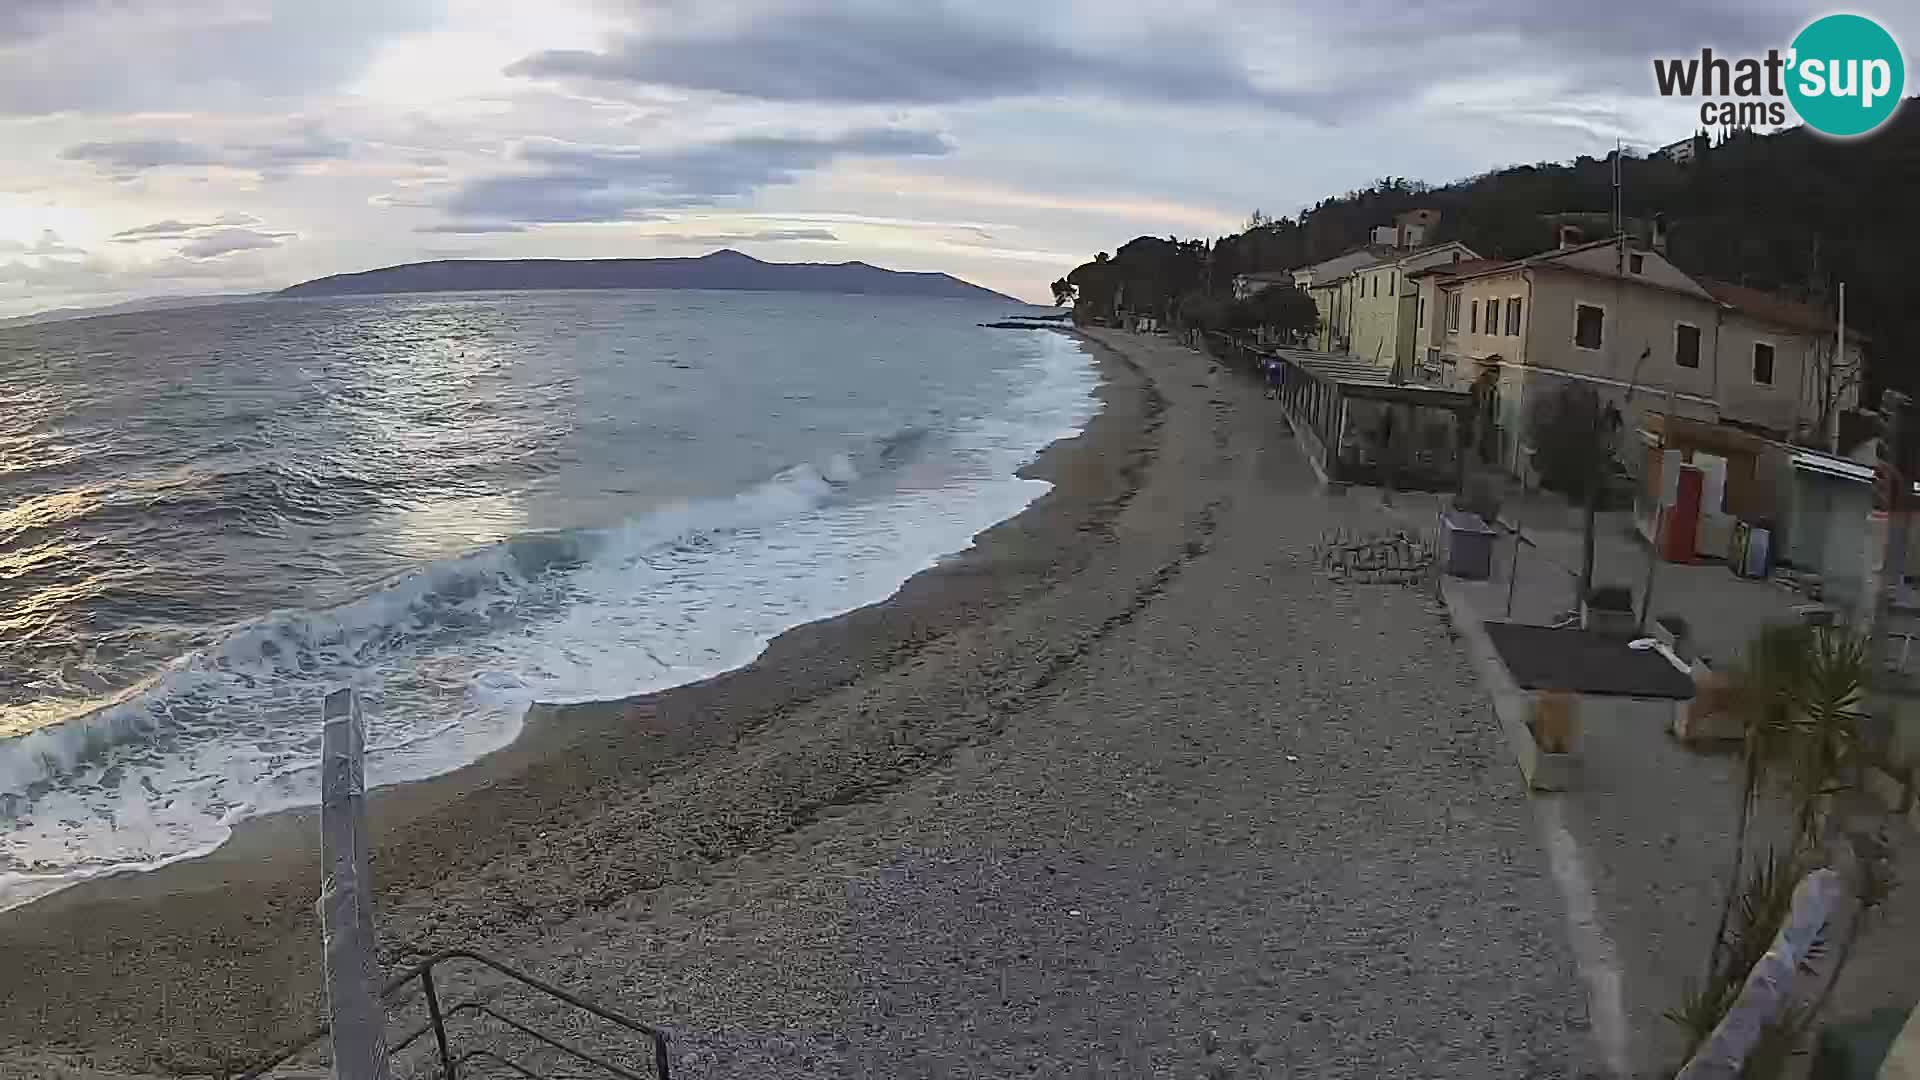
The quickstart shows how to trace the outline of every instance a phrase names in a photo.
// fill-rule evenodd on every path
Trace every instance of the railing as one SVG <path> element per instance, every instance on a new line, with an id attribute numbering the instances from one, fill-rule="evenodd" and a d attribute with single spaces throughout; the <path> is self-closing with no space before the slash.
<path id="1" fill-rule="evenodd" d="M 650 1040 L 655 1078 L 669 1080 L 667 1045 L 663 1032 L 513 969 L 495 958 L 466 949 L 444 949 L 376 987 L 378 968 L 374 955 L 375 926 L 368 857 L 364 772 L 364 722 L 358 698 L 350 687 L 328 694 L 322 705 L 321 837 L 324 874 L 318 907 L 321 914 L 330 1020 L 234 1080 L 257 1080 L 323 1038 L 329 1038 L 334 1080 L 389 1080 L 393 1056 L 433 1032 L 443 1080 L 458 1080 L 467 1063 L 492 1062 L 522 1076 L 540 1080 L 540 1074 L 485 1047 L 456 1056 L 448 1038 L 447 1022 L 464 1013 L 487 1017 L 512 1030 L 622 1080 L 645 1080 L 641 1075 L 501 1013 L 483 1001 L 468 1001 L 443 1009 L 434 975 L 435 966 L 452 960 L 479 964 L 540 993 Z M 418 979 L 428 1011 L 428 1021 L 388 1044 L 386 1004 Z"/>
<path id="2" fill-rule="evenodd" d="M 442 1076 L 447 1080 L 459 1080 L 469 1063 L 487 1062 L 533 1080 L 540 1080 L 539 1072 L 483 1046 L 456 1053 L 447 1026 L 463 1013 L 487 1017 L 511 1030 L 622 1080 L 650 1080 L 646 1076 L 509 1016 L 484 1001 L 472 1000 L 444 1007 L 434 977 L 435 967 L 454 960 L 479 964 L 540 993 L 643 1037 L 649 1042 L 654 1078 L 670 1080 L 667 1039 L 661 1030 L 588 1001 L 509 966 L 495 958 L 465 948 L 440 951 L 390 979 L 378 994 L 383 1002 L 391 1001 L 417 980 L 425 1000 L 429 1018 L 384 1047 L 388 1057 L 400 1053 L 430 1033 L 434 1036 Z M 231 1080 L 259 1080 L 331 1032 L 324 1023 Z"/>

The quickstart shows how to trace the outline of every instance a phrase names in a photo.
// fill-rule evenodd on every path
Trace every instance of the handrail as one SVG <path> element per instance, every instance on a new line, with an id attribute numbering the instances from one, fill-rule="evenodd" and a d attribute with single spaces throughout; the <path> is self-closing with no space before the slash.
<path id="1" fill-rule="evenodd" d="M 446 1080 L 456 1080 L 462 1063 L 481 1055 L 530 1077 L 539 1078 L 515 1063 L 481 1048 L 455 1058 L 450 1052 L 446 1032 L 446 1022 L 464 1011 L 490 1016 L 517 1031 L 626 1080 L 644 1080 L 636 1074 L 510 1018 L 479 1001 L 467 1001 L 443 1010 L 432 975 L 434 967 L 446 961 L 468 961 L 483 965 L 541 993 L 650 1039 L 657 1080 L 670 1080 L 666 1036 L 660 1029 L 580 998 L 574 994 L 511 967 L 496 958 L 469 949 L 455 948 L 438 951 L 389 979 L 378 992 L 384 1002 L 417 979 L 421 981 L 431 1019 L 386 1047 L 388 1055 L 399 1052 L 433 1030 Z M 330 1025 L 324 1023 L 232 1080 L 257 1080 L 329 1033 Z"/>

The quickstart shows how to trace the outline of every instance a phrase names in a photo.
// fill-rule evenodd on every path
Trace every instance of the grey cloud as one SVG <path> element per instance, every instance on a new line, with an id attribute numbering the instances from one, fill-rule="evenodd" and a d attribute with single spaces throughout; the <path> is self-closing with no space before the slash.
<path id="1" fill-rule="evenodd" d="M 214 151 L 202 145 L 174 139 L 141 139 L 137 140 L 95 141 L 78 144 L 63 151 L 61 157 L 67 160 L 91 163 L 108 172 L 126 173 L 167 166 L 189 166 L 215 164 L 219 160 Z"/>
<path id="2" fill-rule="evenodd" d="M 216 227 L 216 222 L 184 222 L 173 218 L 119 231 L 109 238 L 116 243 L 136 243 L 156 240 L 181 239 L 200 231 Z"/>
<path id="3" fill-rule="evenodd" d="M 1706 46 L 1730 55 L 1762 54 L 1769 47 L 1785 48 L 1796 31 L 1810 19 L 1806 7 L 1795 0 L 1708 0 L 1684 5 L 1665 0 L 1613 0 L 1607 3 L 1540 3 L 1536 0 L 1429 0 L 1411 5 L 1401 0 L 1354 0 L 1304 14 L 1299 29 L 1324 46 L 1325 58 L 1337 66 L 1333 76 L 1342 92 L 1387 81 L 1405 96 L 1443 80 L 1534 73 L 1555 74 L 1581 93 L 1653 94 L 1652 58 L 1662 56 L 1684 56 Z M 1249 6 L 1241 13 L 1258 20 L 1267 9 Z M 1474 58 L 1474 65 L 1462 67 L 1462 56 Z"/>
<path id="4" fill-rule="evenodd" d="M 259 219 L 249 214 L 229 212 L 207 222 L 191 222 L 174 219 L 166 219 L 114 233 L 110 238 L 113 242 L 126 244 L 165 240 L 187 239 L 226 226 L 245 226 L 259 223 Z"/>
<path id="5" fill-rule="evenodd" d="M 26 0 L 0 0 L 0 112 L 32 115 L 77 111 L 213 109 L 328 90 L 355 79 L 390 36 L 430 29 L 442 12 L 443 0 L 261 0 L 238 12 L 210 4 L 183 5 L 165 0 Z"/>
<path id="6" fill-rule="evenodd" d="M 840 238 L 828 229 L 771 229 L 748 232 L 714 233 L 654 233 L 649 236 L 663 241 L 704 245 L 725 245 L 749 242 L 816 241 L 827 242 L 838 242 Z"/>
<path id="7" fill-rule="evenodd" d="M 1477 74 L 1547 73 L 1565 75 L 1583 91 L 1652 92 L 1651 57 L 1715 48 L 1748 53 L 1783 46 L 1810 16 L 1799 0 L 1709 0 L 1688 6 L 1665 0 L 1619 0 L 1604 4 L 1547 4 L 1534 0 L 1353 0 L 1339 5 L 1293 8 L 1246 0 L 1177 26 L 1143 8 L 1114 10 L 1112 26 L 1139 29 L 1131 42 L 1058 30 L 1039 19 L 992 19 L 935 5 L 884 8 L 796 6 L 717 24 L 681 16 L 618 38 L 602 50 L 554 50 L 529 55 L 507 68 L 515 76 L 666 86 L 770 101 L 925 105 L 1085 91 L 1153 103 L 1247 105 L 1323 120 L 1360 115 L 1385 100 L 1404 102 L 1428 86 Z M 1281 89 L 1255 72 L 1273 70 L 1282 83 L 1300 83 L 1294 67 L 1313 71 L 1308 88 Z"/>
<path id="8" fill-rule="evenodd" d="M 315 126 L 309 124 L 282 138 L 226 143 L 218 146 L 171 138 L 89 141 L 66 148 L 60 155 L 63 159 L 91 164 L 104 173 L 124 179 L 149 170 L 173 167 L 203 167 L 218 166 L 256 171 L 266 175 L 277 175 L 301 164 L 351 156 L 352 144 L 327 135 Z"/>
<path id="9" fill-rule="evenodd" d="M 35 37 L 47 31 L 63 15 L 97 6 L 96 0 L 7 0 L 6 4 L 0 7 L 0 42 L 14 39 Z"/>
<path id="10" fill-rule="evenodd" d="M 508 233 L 519 233 L 527 231 L 525 226 L 509 222 L 497 222 L 478 221 L 474 222 L 453 222 L 430 224 L 415 228 L 414 232 L 424 234 L 461 235 L 478 235 Z"/>
<path id="11" fill-rule="evenodd" d="M 1131 98 L 1184 103 L 1238 101 L 1320 114 L 1335 102 L 1321 92 L 1291 93 L 1259 89 L 1219 37 L 1203 32 L 1165 26 L 1132 47 L 1097 53 L 1065 40 L 1049 40 L 1043 29 L 964 18 L 947 9 L 788 10 L 726 27 L 695 27 L 679 22 L 659 32 L 623 37 L 608 51 L 561 50 L 536 53 L 508 67 L 509 73 L 525 77 L 574 78 L 671 86 L 776 101 L 931 104 L 1093 89 Z"/>
<path id="12" fill-rule="evenodd" d="M 208 260 L 238 252 L 278 247 L 295 234 L 282 232 L 265 232 L 244 228 L 221 228 L 202 234 L 179 248 L 180 255 L 192 260 Z"/>
<path id="13" fill-rule="evenodd" d="M 443 205 L 455 217 L 491 222 L 549 223 L 651 220 L 663 210 L 709 205 L 719 199 L 747 195 L 763 187 L 792 183 L 800 175 L 846 156 L 932 156 L 948 153 L 952 147 L 938 134 L 900 129 L 860 129 L 832 138 L 745 136 L 723 141 L 662 150 L 625 149 L 538 144 L 526 148 L 520 157 L 538 170 L 516 175 L 491 176 L 469 181 Z"/>

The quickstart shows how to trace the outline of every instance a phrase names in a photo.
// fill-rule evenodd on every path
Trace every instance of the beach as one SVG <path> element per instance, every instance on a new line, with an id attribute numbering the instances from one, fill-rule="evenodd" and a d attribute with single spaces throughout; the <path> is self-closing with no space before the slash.
<path id="1" fill-rule="evenodd" d="M 1082 434 L 1050 447 L 1026 473 L 1054 484 L 1039 501 L 881 603 L 783 633 L 753 664 L 713 679 L 628 701 L 536 710 L 513 745 L 448 775 L 376 791 L 370 811 L 383 962 L 454 945 L 482 948 L 670 1031 L 679 1076 L 1151 1074 L 1579 1075 L 1585 1061 L 1584 1011 L 1544 857 L 1465 658 L 1429 599 L 1410 589 L 1339 586 L 1315 570 L 1309 551 L 1328 528 L 1367 525 L 1368 507 L 1321 494 L 1284 425 L 1249 377 L 1161 339 L 1094 332 L 1103 408 Z M 273 1048 L 321 1017 L 315 821 L 298 811 L 244 822 L 217 853 L 144 873 L 91 881 L 0 916 L 0 951 L 13 962 L 8 993 L 0 997 L 0 1044 L 128 1075 L 216 1073 Z"/>

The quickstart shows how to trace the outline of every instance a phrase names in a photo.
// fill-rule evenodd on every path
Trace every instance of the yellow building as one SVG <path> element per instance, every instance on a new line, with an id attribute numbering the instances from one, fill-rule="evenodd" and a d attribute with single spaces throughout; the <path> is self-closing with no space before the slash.
<path id="1" fill-rule="evenodd" d="M 1312 346 L 1322 352 L 1345 351 L 1332 345 L 1337 328 L 1345 325 L 1342 284 L 1351 270 L 1375 261 L 1392 249 L 1382 247 L 1362 246 L 1292 272 L 1294 284 L 1314 299 L 1320 322 L 1320 331 Z"/>
<path id="2" fill-rule="evenodd" d="M 1478 255 L 1463 243 L 1453 241 L 1408 251 L 1397 251 L 1353 268 L 1338 285 L 1338 295 L 1329 301 L 1342 320 L 1336 335 L 1342 347 L 1328 351 L 1346 352 L 1375 365 L 1411 373 L 1417 353 L 1416 326 L 1420 301 L 1416 275 L 1430 269 L 1451 267 Z"/>

